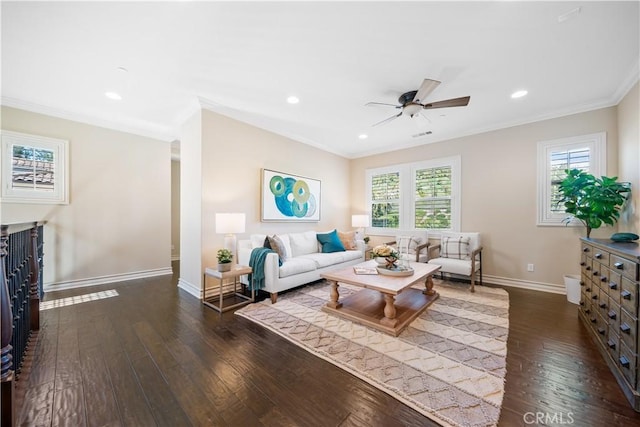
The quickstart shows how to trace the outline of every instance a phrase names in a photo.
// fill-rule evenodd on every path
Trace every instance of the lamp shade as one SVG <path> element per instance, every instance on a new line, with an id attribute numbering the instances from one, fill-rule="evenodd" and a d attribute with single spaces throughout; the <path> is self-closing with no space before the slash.
<path id="1" fill-rule="evenodd" d="M 222 234 L 245 233 L 245 213 L 216 213 L 215 218 L 215 225 L 216 233 Z"/>
<path id="2" fill-rule="evenodd" d="M 369 215 L 352 215 L 352 226 L 355 227 L 368 227 L 369 225 Z"/>

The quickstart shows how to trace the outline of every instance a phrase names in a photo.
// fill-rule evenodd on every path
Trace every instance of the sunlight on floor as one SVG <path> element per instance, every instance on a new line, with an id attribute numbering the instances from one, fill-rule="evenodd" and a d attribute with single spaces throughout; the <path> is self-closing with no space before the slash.
<path id="1" fill-rule="evenodd" d="M 48 301 L 42 302 L 40 304 L 40 311 L 72 305 L 87 302 L 108 298 L 117 296 L 120 294 L 115 290 L 108 290 L 99 292 L 71 297 Z"/>

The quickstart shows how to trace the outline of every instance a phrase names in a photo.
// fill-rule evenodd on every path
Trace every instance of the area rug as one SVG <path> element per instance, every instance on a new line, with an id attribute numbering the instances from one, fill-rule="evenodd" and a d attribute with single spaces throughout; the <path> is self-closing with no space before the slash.
<path id="1" fill-rule="evenodd" d="M 434 421 L 445 426 L 491 426 L 497 424 L 504 392 L 508 328 L 508 293 L 502 289 L 478 286 L 475 293 L 470 293 L 467 286 L 435 280 L 435 287 L 440 296 L 423 314 L 412 322 L 397 338 L 321 311 L 321 307 L 329 300 L 330 286 L 324 281 L 280 295 L 275 305 L 268 300 L 243 307 L 235 313 L 273 331 L 305 349 L 386 392 Z M 358 292 L 360 288 L 340 284 L 340 297 Z"/>

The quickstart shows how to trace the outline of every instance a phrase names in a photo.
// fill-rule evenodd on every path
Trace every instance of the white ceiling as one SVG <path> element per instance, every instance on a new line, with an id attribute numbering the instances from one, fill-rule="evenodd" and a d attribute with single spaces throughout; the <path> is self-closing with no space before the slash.
<path id="1" fill-rule="evenodd" d="M 198 105 L 349 158 L 387 151 L 617 104 L 639 77 L 639 2 L 350 2 L 346 3 L 324 2 L 165 2 L 159 3 L 37 2 L 2 2 L 2 104 L 125 130 L 169 141 L 180 138 L 180 126 Z M 403 117 L 377 128 L 371 125 L 398 112 L 391 107 L 366 107 L 368 100 L 395 104 L 400 93 L 417 89 L 425 77 L 443 82 L 426 100 L 433 101 L 471 95 L 469 106 L 425 111 L 428 119 Z M 107 89 L 122 92 L 122 101 L 108 100 L 103 94 Z M 512 101 L 510 94 L 521 87 L 530 91 L 527 97 Z M 558 16 L 580 7 L 580 12 L 560 24 Z M 302 100 L 296 106 L 285 103 L 290 94 Z M 411 135 L 432 130 L 432 135 L 416 138 Z M 364 132 L 370 136 L 364 141 L 357 137 Z"/>

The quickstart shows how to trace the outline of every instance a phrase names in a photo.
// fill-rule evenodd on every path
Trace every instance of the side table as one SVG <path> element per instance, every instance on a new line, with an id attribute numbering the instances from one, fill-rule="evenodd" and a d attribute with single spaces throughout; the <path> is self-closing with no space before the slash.
<path id="1" fill-rule="evenodd" d="M 237 265 L 233 269 L 227 272 L 220 272 L 214 268 L 206 268 L 204 274 L 202 298 L 203 304 L 221 313 L 237 307 L 239 307 L 255 301 L 255 290 L 251 289 L 251 297 L 245 295 L 237 291 L 238 278 L 243 275 L 252 273 L 252 267 Z M 219 281 L 219 295 L 206 299 L 206 280 L 207 276 L 211 277 Z M 226 293 L 223 292 L 224 279 L 233 279 L 233 291 Z M 231 305 L 224 306 L 223 303 L 225 299 L 233 301 Z M 234 302 L 240 299 L 240 302 Z"/>

